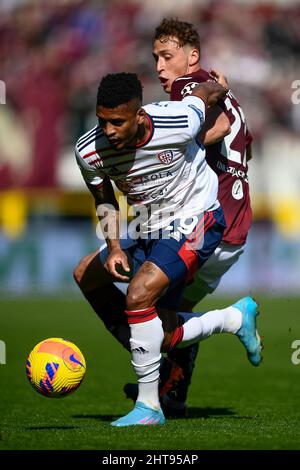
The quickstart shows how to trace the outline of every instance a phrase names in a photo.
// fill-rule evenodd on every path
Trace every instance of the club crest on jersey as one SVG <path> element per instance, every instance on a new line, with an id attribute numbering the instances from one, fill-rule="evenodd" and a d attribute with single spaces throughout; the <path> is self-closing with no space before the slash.
<path id="1" fill-rule="evenodd" d="M 171 150 L 166 150 L 166 151 L 158 153 L 157 156 L 162 163 L 166 164 L 170 164 L 172 162 L 173 158 L 173 151 Z"/>
<path id="2" fill-rule="evenodd" d="M 199 83 L 197 82 L 190 82 L 186 84 L 181 91 L 181 95 L 184 97 L 188 95 L 191 95 L 193 90 Z"/>

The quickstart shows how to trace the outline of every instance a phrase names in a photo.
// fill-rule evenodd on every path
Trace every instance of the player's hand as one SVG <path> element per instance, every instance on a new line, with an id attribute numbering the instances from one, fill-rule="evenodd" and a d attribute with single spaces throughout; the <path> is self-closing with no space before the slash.
<path id="1" fill-rule="evenodd" d="M 229 86 L 227 78 L 219 71 L 216 69 L 211 69 L 209 72 L 213 79 L 214 78 L 224 89 L 225 87 L 226 92 L 230 91 L 229 90 Z"/>
<path id="2" fill-rule="evenodd" d="M 110 252 L 108 257 L 104 265 L 108 272 L 115 278 L 121 281 L 129 281 L 129 277 L 117 271 L 125 271 L 129 276 L 130 270 L 127 257 L 124 251 L 119 248 L 115 248 Z"/>

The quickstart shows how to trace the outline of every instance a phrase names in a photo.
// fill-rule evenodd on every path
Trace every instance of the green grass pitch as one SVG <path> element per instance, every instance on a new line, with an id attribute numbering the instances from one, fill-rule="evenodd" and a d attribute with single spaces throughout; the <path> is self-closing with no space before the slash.
<path id="1" fill-rule="evenodd" d="M 148 450 L 153 449 L 300 449 L 300 366 L 291 363 L 293 341 L 300 339 L 300 299 L 261 297 L 260 304 L 259 330 L 264 337 L 264 361 L 257 369 L 248 363 L 245 352 L 240 342 L 232 335 L 218 335 L 202 342 L 188 401 L 190 416 L 186 419 L 169 420 L 165 426 L 157 427 L 112 428 L 110 422 L 131 410 L 131 402 L 124 397 L 122 390 L 124 383 L 135 380 L 128 353 L 122 349 L 103 327 L 101 322 L 84 301 L 79 300 L 39 299 L 19 299 L 0 302 L 0 339 L 6 343 L 6 365 L 0 365 L 0 449 L 120 449 Z M 36 343 L 49 337 L 65 337 L 78 345 L 84 354 L 87 362 L 87 374 L 84 382 L 74 394 L 62 399 L 51 399 L 43 397 L 32 389 L 25 376 L 25 361 L 28 353 Z M 211 297 L 202 303 L 202 310 L 226 306 L 236 300 Z"/>

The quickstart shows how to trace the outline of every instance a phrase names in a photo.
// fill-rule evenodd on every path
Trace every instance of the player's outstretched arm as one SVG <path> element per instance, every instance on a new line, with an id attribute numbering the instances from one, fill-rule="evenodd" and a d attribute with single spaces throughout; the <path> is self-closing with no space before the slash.
<path id="1" fill-rule="evenodd" d="M 223 87 L 223 86 L 216 82 L 206 82 L 198 85 L 193 89 L 192 95 L 201 98 L 205 103 L 208 107 L 214 105 L 221 99 L 225 97 L 228 90 Z"/>
<path id="2" fill-rule="evenodd" d="M 109 254 L 105 263 L 104 266 L 111 275 L 116 279 L 122 281 L 128 281 L 128 277 L 121 274 L 117 271 L 118 267 L 129 273 L 130 270 L 126 254 L 121 248 L 119 234 L 119 206 L 115 196 L 111 181 L 106 176 L 101 187 L 96 188 L 91 185 L 87 185 L 94 196 L 97 213 L 108 248 Z"/>
<path id="3" fill-rule="evenodd" d="M 201 129 L 199 136 L 200 141 L 206 146 L 215 144 L 217 142 L 223 140 L 225 136 L 229 134 L 231 130 L 230 122 L 223 110 L 217 104 L 207 110 L 206 117 L 204 124 Z"/>

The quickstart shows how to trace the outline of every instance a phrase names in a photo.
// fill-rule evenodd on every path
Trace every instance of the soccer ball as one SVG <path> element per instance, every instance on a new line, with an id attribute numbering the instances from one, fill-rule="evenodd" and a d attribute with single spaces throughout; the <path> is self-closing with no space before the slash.
<path id="1" fill-rule="evenodd" d="M 52 398 L 57 398 L 66 396 L 75 391 L 81 383 L 84 377 L 86 370 L 86 363 L 83 355 L 77 346 L 70 341 L 60 338 L 49 338 L 37 344 L 30 353 L 26 362 L 26 373 L 29 380 L 34 389 L 45 396 Z"/>

